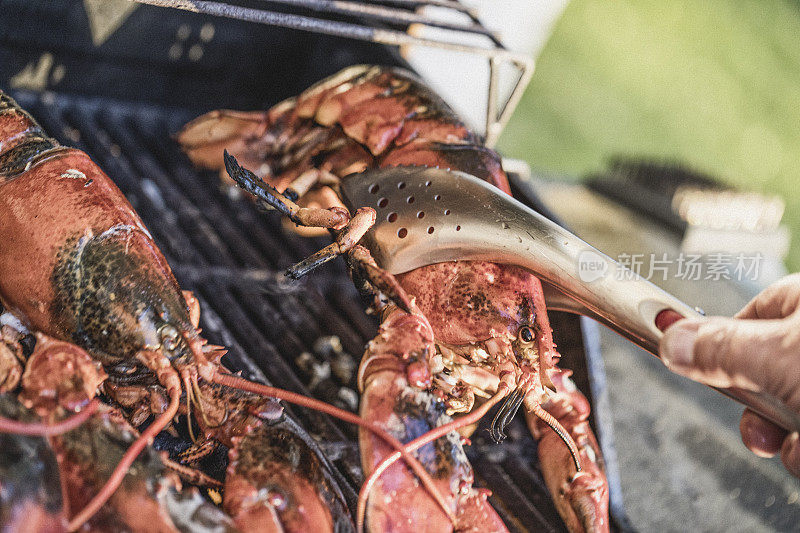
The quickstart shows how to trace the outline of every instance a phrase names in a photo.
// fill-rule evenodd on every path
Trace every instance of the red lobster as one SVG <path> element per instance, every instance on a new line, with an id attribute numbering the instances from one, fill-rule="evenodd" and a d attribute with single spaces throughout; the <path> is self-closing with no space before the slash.
<path id="1" fill-rule="evenodd" d="M 295 279 L 336 256 L 344 254 L 357 287 L 377 295 L 375 306 L 383 318 L 378 336 L 368 345 L 359 369 L 359 385 L 363 393 L 360 415 L 386 429 L 418 454 L 447 500 L 443 510 L 422 490 L 403 464 L 391 464 L 400 455 L 367 431 L 360 432 L 363 470 L 371 474 L 363 490 L 358 525 L 364 523 L 364 500 L 370 495 L 367 517 L 370 531 L 502 531 L 506 528 L 486 500 L 486 494 L 472 488 L 473 476 L 455 429 L 474 423 L 491 405 L 503 401 L 492 425 L 492 436 L 501 441 L 504 427 L 524 403 L 529 428 L 539 440 L 539 454 L 546 481 L 559 511 L 570 531 L 605 531 L 609 529 L 608 490 L 598 444 L 588 424 L 589 404 L 569 378 L 570 372 L 554 366 L 558 360 L 539 280 L 529 272 L 514 266 L 485 262 L 459 262 L 431 265 L 394 277 L 379 267 L 368 250 L 357 243 L 375 221 L 375 210 L 362 207 L 351 216 L 336 195 L 338 184 L 350 174 L 369 168 L 399 166 L 440 167 L 468 172 L 511 194 L 498 155 L 483 146 L 479 137 L 466 128 L 439 97 L 407 71 L 358 65 L 345 70 L 265 112 L 213 111 L 190 122 L 177 137 L 194 164 L 227 172 L 240 186 L 300 226 L 327 228 L 335 234 L 335 242 L 287 271 Z M 452 422 L 450 415 L 471 412 L 476 403 L 484 403 L 479 409 Z"/>
<path id="2" fill-rule="evenodd" d="M 42 420 L 0 418 L 0 433 L 50 436 L 50 446 L 57 452 L 68 512 L 62 515 L 48 513 L 60 527 L 75 531 L 90 520 L 92 528 L 177 531 L 176 515 L 154 511 L 164 521 L 142 521 L 144 514 L 136 508 L 119 509 L 129 498 L 116 496 L 117 489 L 158 510 L 172 501 L 153 487 L 180 488 L 160 475 L 167 468 L 198 485 L 215 486 L 220 484 L 190 466 L 149 460 L 144 478 L 141 467 L 126 475 L 140 453 L 153 454 L 147 444 L 180 413 L 186 415 L 195 445 L 180 456 L 184 462 L 194 462 L 221 444 L 230 448 L 223 506 L 237 526 L 248 529 L 254 523 L 263 531 L 349 530 L 353 527 L 340 493 L 324 474 L 327 464 L 309 452 L 308 443 L 294 438 L 290 427 L 279 422 L 281 411 L 267 395 L 315 408 L 372 429 L 402 456 L 436 496 L 434 483 L 419 462 L 397 441 L 374 423 L 300 395 L 246 381 L 223 368 L 218 362 L 225 350 L 208 344 L 200 335 L 198 301 L 180 289 L 166 261 L 140 219 L 117 187 L 84 152 L 57 144 L 9 97 L 0 92 L 0 299 L 8 317 L 0 331 L 0 391 L 10 391 Z M 99 389 L 112 406 L 104 407 L 95 397 Z M 0 508 L 0 516 L 20 517 L 12 504 L 10 514 Z M 128 439 L 133 432 L 148 420 L 152 420 L 140 434 Z M 35 345 L 30 349 L 28 330 L 35 332 Z M 103 443 L 85 448 L 85 441 Z"/>

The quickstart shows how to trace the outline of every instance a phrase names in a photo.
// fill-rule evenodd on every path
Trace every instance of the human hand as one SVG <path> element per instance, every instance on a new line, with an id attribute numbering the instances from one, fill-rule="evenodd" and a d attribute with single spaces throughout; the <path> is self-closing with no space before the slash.
<path id="1" fill-rule="evenodd" d="M 661 357 L 670 370 L 699 382 L 718 387 L 733 387 L 770 393 L 800 414 L 800 273 L 785 277 L 764 290 L 732 318 L 713 317 L 701 319 L 686 319 L 676 322 L 666 330 L 659 347 Z M 794 475 L 800 478 L 800 438 L 797 432 L 790 433 L 746 408 L 742 416 L 740 427 L 743 443 L 754 453 L 762 457 L 771 457 L 780 451 L 783 464 Z"/>

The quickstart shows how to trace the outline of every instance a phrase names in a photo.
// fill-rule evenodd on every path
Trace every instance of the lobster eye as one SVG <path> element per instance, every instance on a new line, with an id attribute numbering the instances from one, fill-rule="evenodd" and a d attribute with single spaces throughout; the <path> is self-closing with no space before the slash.
<path id="1" fill-rule="evenodd" d="M 522 326 L 519 330 L 518 334 L 518 338 L 522 341 L 526 343 L 532 342 L 534 339 L 534 334 L 532 328 L 529 326 Z"/>
<path id="2" fill-rule="evenodd" d="M 179 333 L 176 328 L 169 324 L 166 324 L 161 328 L 160 333 L 162 341 L 162 345 L 169 351 L 173 351 L 177 348 L 179 339 Z"/>

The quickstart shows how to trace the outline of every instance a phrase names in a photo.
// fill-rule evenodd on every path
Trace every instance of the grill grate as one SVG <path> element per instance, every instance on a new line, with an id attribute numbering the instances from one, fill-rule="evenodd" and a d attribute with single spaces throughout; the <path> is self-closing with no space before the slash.
<path id="1" fill-rule="evenodd" d="M 228 365 L 253 377 L 354 410 L 357 402 L 354 374 L 365 342 L 376 334 L 376 321 L 363 312 L 341 262 L 332 264 L 299 283 L 285 281 L 280 271 L 324 245 L 325 239 L 305 239 L 285 230 L 275 212 L 262 213 L 250 202 L 220 188 L 216 175 L 194 171 L 170 137 L 192 114 L 171 108 L 50 94 L 18 92 L 13 96 L 60 142 L 83 149 L 115 180 L 144 220 L 184 288 L 193 290 L 202 303 L 201 326 L 209 341 L 229 347 Z M 509 438 L 501 445 L 492 445 L 484 428 L 477 431 L 467 452 L 475 467 L 477 483 L 494 491 L 490 500 L 513 531 L 561 531 L 565 530 L 548 495 L 537 464 L 535 444 L 520 417 L 508 428 Z M 290 407 L 287 412 L 313 435 L 337 469 L 337 475 L 348 503 L 353 505 L 363 477 L 359 467 L 356 429 L 319 413 Z M 566 366 L 576 369 L 576 381 L 583 390 L 589 390 L 580 323 L 576 318 L 553 312 L 553 324 Z"/>

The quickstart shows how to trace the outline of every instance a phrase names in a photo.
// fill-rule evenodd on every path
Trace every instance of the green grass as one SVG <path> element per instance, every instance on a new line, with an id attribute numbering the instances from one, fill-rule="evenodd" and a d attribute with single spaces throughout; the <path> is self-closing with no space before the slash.
<path id="1" fill-rule="evenodd" d="M 800 270 L 800 195 L 794 192 L 800 183 L 800 6 L 781 1 L 687 0 L 643 0 L 639 1 L 571 0 L 539 59 L 533 79 L 499 145 L 504 154 L 525 159 L 535 168 L 564 172 L 577 176 L 604 168 L 609 156 L 620 154 L 679 160 L 738 187 L 781 196 L 788 203 L 784 221 L 792 228 L 793 240 L 787 264 L 791 270 Z"/>

